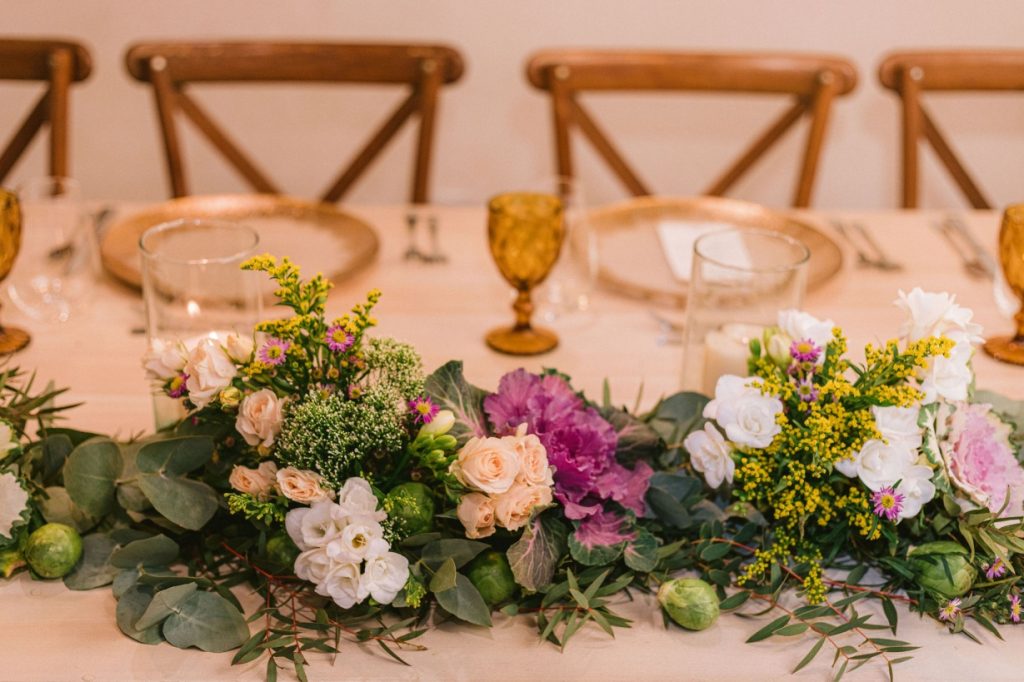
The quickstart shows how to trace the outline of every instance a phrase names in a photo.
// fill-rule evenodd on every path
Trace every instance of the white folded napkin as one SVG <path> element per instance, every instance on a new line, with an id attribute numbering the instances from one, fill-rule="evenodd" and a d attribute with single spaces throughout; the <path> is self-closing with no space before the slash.
<path id="1" fill-rule="evenodd" d="M 736 225 L 724 222 L 704 221 L 664 220 L 658 223 L 656 228 L 664 255 L 674 277 L 682 281 L 689 281 L 692 269 L 694 244 L 698 238 L 710 232 L 735 229 Z M 750 265 L 752 261 L 741 239 L 737 235 L 734 253 L 732 257 L 737 265 Z"/>

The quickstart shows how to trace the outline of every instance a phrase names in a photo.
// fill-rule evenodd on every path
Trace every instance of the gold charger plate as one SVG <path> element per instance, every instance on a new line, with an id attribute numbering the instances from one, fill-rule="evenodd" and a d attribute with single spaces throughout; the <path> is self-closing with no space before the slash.
<path id="1" fill-rule="evenodd" d="M 640 197 L 592 211 L 589 216 L 598 251 L 598 281 L 607 289 L 624 295 L 670 306 L 683 307 L 686 300 L 687 282 L 678 279 L 673 275 L 661 245 L 657 230 L 658 224 L 667 221 L 718 222 L 745 228 L 779 231 L 804 243 L 810 251 L 808 278 L 808 287 L 812 289 L 824 283 L 841 269 L 843 257 L 840 246 L 820 229 L 809 223 L 749 202 L 717 197 L 676 198 L 664 197 Z"/>
<path id="2" fill-rule="evenodd" d="M 321 272 L 335 283 L 351 275 L 374 260 L 379 248 L 379 239 L 374 229 L 364 221 L 331 205 L 278 195 L 207 195 L 185 197 L 158 204 L 119 219 L 106 231 L 101 246 L 101 260 L 104 268 L 118 280 L 134 288 L 141 288 L 139 237 L 150 227 L 176 219 L 207 218 L 242 223 L 256 230 L 260 236 L 259 252 L 288 257 L 307 273 Z"/>

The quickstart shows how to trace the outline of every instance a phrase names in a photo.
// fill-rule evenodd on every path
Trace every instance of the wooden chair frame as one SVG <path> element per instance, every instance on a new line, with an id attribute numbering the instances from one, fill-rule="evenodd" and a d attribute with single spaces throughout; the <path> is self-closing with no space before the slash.
<path id="1" fill-rule="evenodd" d="M 928 51 L 892 53 L 883 60 L 879 68 L 879 79 L 882 85 L 899 95 L 902 105 L 902 204 L 904 208 L 917 208 L 919 200 L 919 139 L 928 142 L 973 208 L 990 209 L 992 204 L 968 171 L 922 102 L 922 94 L 927 91 L 1024 91 L 1024 50 L 976 50 L 972 51 Z"/>
<path id="2" fill-rule="evenodd" d="M 559 175 L 573 177 L 570 129 L 576 126 L 630 192 L 637 196 L 652 194 L 648 185 L 642 181 L 580 102 L 578 95 L 585 91 L 687 91 L 793 95 L 795 102 L 747 148 L 740 157 L 709 186 L 705 194 L 722 195 L 804 115 L 810 117 L 810 126 L 792 204 L 797 207 L 809 206 L 832 100 L 853 90 L 857 79 L 854 67 L 841 58 L 782 54 L 730 54 L 620 51 L 554 50 L 537 53 L 527 63 L 527 77 L 531 84 L 551 94 L 553 113 L 556 162 Z"/>
<path id="3" fill-rule="evenodd" d="M 179 109 L 258 193 L 280 193 L 279 189 L 186 91 L 186 85 L 197 83 L 252 82 L 349 83 L 409 85 L 410 92 L 320 196 L 324 202 L 338 202 L 414 114 L 420 119 L 410 198 L 414 204 L 429 201 L 429 173 L 440 86 L 458 81 L 464 71 L 460 54 L 448 46 L 433 45 L 240 42 L 136 44 L 126 52 L 126 68 L 136 80 L 152 84 L 173 197 L 189 195 L 181 146 L 173 114 Z"/>
<path id="4" fill-rule="evenodd" d="M 90 75 L 92 67 L 90 54 L 84 46 L 70 41 L 54 39 L 0 39 L 0 80 L 16 80 L 39 81 L 47 84 L 45 91 L 10 138 L 0 154 L 0 183 L 4 180 L 20 159 L 32 141 L 45 125 L 49 124 L 49 175 L 62 177 L 69 175 L 69 92 L 71 83 L 83 81 Z"/>

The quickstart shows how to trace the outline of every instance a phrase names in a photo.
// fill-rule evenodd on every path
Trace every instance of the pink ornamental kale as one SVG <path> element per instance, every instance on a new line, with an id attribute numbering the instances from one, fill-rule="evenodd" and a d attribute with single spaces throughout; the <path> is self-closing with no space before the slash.
<path id="1" fill-rule="evenodd" d="M 652 469 L 641 460 L 632 471 L 618 463 L 615 456 L 618 440 L 616 430 L 593 408 L 587 406 L 563 378 L 555 375 L 538 376 L 520 369 L 503 376 L 498 391 L 484 400 L 485 410 L 498 436 L 512 434 L 520 424 L 526 423 L 529 431 L 537 435 L 547 450 L 548 460 L 554 467 L 555 496 L 563 504 L 566 517 L 575 520 L 583 519 L 602 512 L 605 502 L 614 501 L 641 516 Z"/>

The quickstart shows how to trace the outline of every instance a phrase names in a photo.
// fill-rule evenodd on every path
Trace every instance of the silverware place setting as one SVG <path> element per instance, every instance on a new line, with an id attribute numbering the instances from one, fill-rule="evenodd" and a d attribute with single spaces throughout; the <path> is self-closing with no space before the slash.
<path id="1" fill-rule="evenodd" d="M 994 258 L 977 239 L 963 220 L 955 215 L 948 215 L 941 221 L 933 224 L 934 228 L 942 234 L 962 261 L 965 272 L 971 277 L 977 279 L 995 279 L 998 270 Z"/>
<path id="2" fill-rule="evenodd" d="M 430 248 L 429 252 L 422 251 L 418 244 L 418 226 L 421 220 L 420 216 L 416 211 L 410 210 L 406 215 L 408 246 L 404 254 L 404 260 L 418 260 L 425 263 L 445 263 L 449 259 L 443 252 L 440 245 L 440 231 L 438 219 L 435 215 L 429 215 L 426 220 Z"/>
<path id="3" fill-rule="evenodd" d="M 861 222 L 853 221 L 832 220 L 831 224 L 844 240 L 852 246 L 857 256 L 858 264 L 863 267 L 892 272 L 903 270 L 903 265 L 890 258 L 883 250 L 878 242 Z"/>

